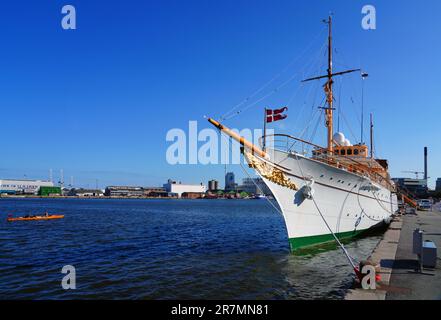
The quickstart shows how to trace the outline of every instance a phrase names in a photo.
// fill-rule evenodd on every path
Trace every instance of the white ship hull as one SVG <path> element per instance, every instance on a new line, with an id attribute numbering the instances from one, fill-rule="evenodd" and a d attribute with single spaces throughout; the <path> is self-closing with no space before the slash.
<path id="1" fill-rule="evenodd" d="M 288 184 L 277 180 L 255 167 L 257 172 L 261 176 L 272 192 L 282 211 L 288 234 L 290 245 L 292 250 L 315 244 L 333 240 L 332 235 L 325 223 L 324 218 L 331 229 L 339 238 L 350 237 L 379 224 L 389 223 L 393 214 L 397 211 L 398 207 L 396 194 L 389 189 L 373 182 L 367 177 L 361 176 L 294 153 L 288 153 L 277 150 L 272 151 L 271 161 L 265 163 L 266 168 L 271 167 L 282 173 L 285 182 L 289 180 Z M 305 197 L 305 188 L 312 183 L 313 200 Z M 271 163 L 279 164 L 275 168 Z M 324 220 L 319 213 L 318 208 L 323 215 Z M 247 160 L 252 164 L 248 155 Z"/>

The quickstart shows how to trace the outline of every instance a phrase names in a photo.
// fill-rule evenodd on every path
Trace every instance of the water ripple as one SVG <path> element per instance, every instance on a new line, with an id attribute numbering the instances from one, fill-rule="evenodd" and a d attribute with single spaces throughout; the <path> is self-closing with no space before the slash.
<path id="1" fill-rule="evenodd" d="M 71 199 L 0 199 L 0 274 L 0 299 L 252 299 L 340 299 L 351 283 L 353 273 L 338 248 L 334 247 L 319 250 L 302 256 L 294 255 L 289 252 L 284 223 L 281 217 L 270 209 L 264 201 L 205 200 L 93 200 Z M 46 211 L 65 215 L 65 219 L 50 221 L 6 223 L 6 214 L 13 212 L 19 215 L 40 213 Z M 378 241 L 379 237 L 369 237 L 347 244 L 351 254 L 362 259 L 367 257 Z M 77 289 L 66 291 L 61 288 L 61 269 L 65 264 L 75 265 Z"/>

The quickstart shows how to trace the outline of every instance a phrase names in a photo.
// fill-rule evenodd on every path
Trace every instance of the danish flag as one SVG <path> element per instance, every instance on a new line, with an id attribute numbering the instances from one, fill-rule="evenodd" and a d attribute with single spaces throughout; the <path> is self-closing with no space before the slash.
<path id="1" fill-rule="evenodd" d="M 289 109 L 286 107 L 284 107 L 280 109 L 273 109 L 275 110 L 270 109 L 266 109 L 266 122 L 269 123 L 285 119 L 286 117 L 287 119 L 287 115 L 283 113 Z"/>

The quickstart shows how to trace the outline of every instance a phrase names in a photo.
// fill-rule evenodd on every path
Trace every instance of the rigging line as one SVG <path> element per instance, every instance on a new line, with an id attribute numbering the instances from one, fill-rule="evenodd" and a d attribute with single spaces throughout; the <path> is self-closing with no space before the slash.
<path id="1" fill-rule="evenodd" d="M 302 90 L 306 84 L 305 82 L 302 82 L 300 86 L 289 100 L 288 105 L 291 105 L 292 102 L 296 96 L 298 92 L 300 92 L 301 88 Z M 306 100 L 302 105 L 300 110 L 298 113 L 299 116 L 298 117 L 297 116 L 293 126 L 294 127 L 296 127 L 298 122 L 300 118 L 300 115 L 303 114 L 303 111 L 306 105 Z M 318 87 L 317 85 L 313 87 L 315 87 L 314 96 L 314 104 L 317 96 Z M 313 86 L 311 86 L 306 96 L 309 96 Z M 318 70 L 320 70 L 322 67 L 323 66 L 319 66 Z M 324 51 L 324 46 L 322 46 L 322 50 Z M 309 66 L 312 67 L 313 65 Z M 311 115 L 313 114 L 312 112 Z"/>
<path id="2" fill-rule="evenodd" d="M 318 53 L 315 59 L 311 60 L 304 68 L 303 76 L 305 76 L 306 73 L 307 75 L 314 65 L 314 61 L 319 59 L 319 58 L 321 54 L 326 52 L 325 47 L 326 43 L 324 43 Z M 302 89 L 306 84 L 305 82 L 301 82 L 299 89 Z M 323 68 L 323 63 L 322 61 L 322 65 L 317 68 L 318 72 L 319 71 Z M 289 101 L 289 105 L 291 103 L 294 98 L 294 94 Z M 309 95 L 309 91 L 312 89 L 309 89 L 307 96 Z M 296 90 L 297 93 L 300 90 Z M 313 86 L 309 87 L 312 88 L 312 87 Z"/>
<path id="3" fill-rule="evenodd" d="M 305 134 L 306 130 L 312 123 L 314 119 L 317 114 L 320 114 L 318 121 L 321 121 L 321 109 L 316 109 L 316 111 L 311 118 L 307 126 L 304 128 L 299 137 L 301 139 L 303 139 L 303 135 Z M 288 152 L 291 152 L 296 143 L 298 143 L 298 141 L 296 139 L 287 149 Z M 281 161 L 276 164 L 280 164 L 279 165 L 285 160 L 281 160 Z"/>
<path id="4" fill-rule="evenodd" d="M 314 96 L 313 103 L 311 107 L 311 115 L 314 114 L 314 107 L 317 96 L 318 91 L 321 85 L 318 81 L 313 84 L 315 85 L 311 85 L 310 89 L 308 92 L 305 101 L 310 96 L 313 87 L 315 88 L 314 92 Z M 325 50 L 323 51 L 322 64 L 318 66 L 316 73 L 317 74 L 322 74 L 322 71 L 327 63 L 327 58 L 325 59 L 327 51 Z M 306 134 L 307 134 L 309 130 L 309 127 L 310 126 L 306 127 Z M 322 102 L 320 105 L 323 103 L 324 99 L 323 97 Z"/>
<path id="5" fill-rule="evenodd" d="M 224 117 L 223 119 L 224 121 L 227 120 L 231 119 L 235 117 L 241 113 L 247 110 L 253 106 L 264 100 L 270 96 L 277 92 L 286 85 L 294 79 L 297 75 L 296 73 L 295 75 L 290 78 L 281 84 L 281 85 L 262 97 L 256 101 L 248 105 L 234 114 L 228 117 Z"/>
<path id="6" fill-rule="evenodd" d="M 254 180 L 246 170 L 241 161 L 240 164 L 240 165 L 245 174 L 248 176 L 256 187 L 261 193 L 262 194 L 264 194 L 261 188 L 257 184 Z M 278 213 L 283 217 L 284 217 L 282 212 L 266 197 L 265 198 L 267 201 L 276 211 Z"/>
<path id="7" fill-rule="evenodd" d="M 231 113 L 259 93 L 267 87 L 284 73 L 296 62 L 311 48 L 313 43 L 319 38 L 326 28 L 323 28 L 313 39 L 310 43 L 301 53 L 301 54 L 292 59 L 291 62 L 270 80 L 257 90 L 253 93 L 244 99 L 227 112 L 221 117 L 221 120 L 228 116 Z"/>
<path id="8" fill-rule="evenodd" d="M 324 112 L 320 112 L 314 129 L 309 141 L 312 142 L 312 140 L 315 136 L 319 125 L 322 120 L 323 115 L 324 117 Z M 307 145 L 306 150 L 307 153 L 310 153 L 313 146 L 311 145 Z"/>
<path id="9" fill-rule="evenodd" d="M 311 74 L 321 74 L 321 71 L 324 67 L 326 54 L 327 52 L 326 47 L 327 49 L 327 42 L 324 42 L 324 43 L 321 48 L 316 57 L 312 60 L 310 62 L 307 67 L 307 69 L 305 66 L 305 71 L 303 74 L 303 78 L 305 78 Z M 310 85 L 307 93 L 305 96 L 305 101 L 309 97 L 312 91 L 312 88 L 317 87 L 313 85 Z M 314 68 L 315 63 L 317 66 L 315 70 Z M 317 61 L 317 63 L 314 62 Z M 316 83 L 318 86 L 317 82 Z"/>
<path id="10" fill-rule="evenodd" d="M 311 116 L 310 120 L 303 130 L 302 131 L 299 136 L 300 139 L 303 139 L 303 137 L 307 128 L 310 126 L 314 119 L 317 113 L 321 112 L 320 108 L 319 110 L 318 108 L 315 113 Z M 294 141 L 291 146 L 291 147 L 294 146 L 297 142 L 298 141 Z"/>
<path id="11" fill-rule="evenodd" d="M 310 86 L 307 94 L 306 95 L 307 98 L 311 93 L 313 87 L 315 88 L 314 93 L 313 105 L 314 107 L 317 96 L 319 85 L 316 83 L 314 86 Z M 300 116 L 301 115 L 303 114 L 303 111 L 306 106 L 306 101 L 302 104 L 301 109 L 298 113 L 299 115 L 296 119 L 293 126 L 294 128 L 296 127 L 298 122 L 299 122 Z M 312 107 L 310 116 L 311 118 L 315 115 L 313 107 Z M 317 68 L 318 72 L 323 69 L 323 66 L 324 62 L 322 62 L 322 65 Z M 306 83 L 304 82 L 302 82 L 300 87 L 298 88 L 303 88 Z M 325 47 L 326 46 L 322 46 L 322 50 L 326 53 L 326 50 L 323 50 Z M 316 57 L 319 58 L 319 55 Z"/>
<path id="12" fill-rule="evenodd" d="M 349 262 L 352 266 L 354 270 L 358 270 L 354 263 L 354 259 L 351 257 L 346 249 L 332 230 L 321 211 L 315 199 L 314 195 L 311 194 L 311 198 L 324 223 L 342 250 Z M 305 181 L 305 185 L 307 184 L 307 180 L 306 177 L 303 172 L 298 155 L 296 154 L 295 153 L 296 159 L 296 161 L 299 167 L 302 176 L 304 181 Z"/>
<path id="13" fill-rule="evenodd" d="M 339 93 L 338 104 L 338 119 L 337 132 L 340 132 L 340 123 L 341 107 L 341 96 L 343 84 L 343 80 L 341 78 L 340 83 Z"/>
<path id="14" fill-rule="evenodd" d="M 356 135 L 354 133 L 347 119 L 346 118 L 346 117 L 343 112 L 341 115 L 349 130 L 352 136 L 352 138 L 354 138 L 353 142 L 354 140 L 354 142 L 357 141 Z"/>
<path id="15" fill-rule="evenodd" d="M 352 104 L 354 104 L 358 103 L 358 98 L 357 101 L 354 101 L 354 97 L 356 96 L 356 92 L 353 81 L 350 81 L 350 89 L 352 94 L 351 96 L 352 100 Z M 341 57 L 344 63 L 338 62 L 338 64 L 339 64 L 346 68 L 350 68 L 349 67 L 346 63 L 346 60 L 343 53 L 339 52 L 337 54 Z M 354 111 L 359 125 L 361 126 L 361 121 L 360 116 L 353 108 L 352 110 Z"/>
<path id="16" fill-rule="evenodd" d="M 262 189 L 257 184 L 244 167 L 242 163 L 242 161 L 239 161 L 240 166 L 244 172 L 251 180 L 256 187 L 261 193 L 262 194 L 264 194 Z M 223 137 L 228 145 L 230 150 L 229 150 L 232 155 L 233 150 L 232 149 L 232 139 L 231 137 L 227 138 L 221 131 L 220 133 L 221 137 Z M 283 213 L 266 197 L 265 198 L 267 201 L 276 211 L 278 213 L 283 217 Z"/>
<path id="17" fill-rule="evenodd" d="M 352 94 L 351 93 L 350 98 L 352 106 L 355 106 L 358 102 L 358 100 L 355 93 L 354 83 L 353 82 L 355 81 L 350 81 L 349 80 L 350 84 L 349 88 Z M 358 123 L 358 125 L 361 125 L 361 121 L 360 116 L 358 112 L 356 112 L 355 108 L 349 108 L 355 115 L 355 117 Z M 343 78 L 340 79 L 343 81 Z M 345 115 L 342 113 L 341 113 L 341 114 Z"/>
<path id="18" fill-rule="evenodd" d="M 237 116 L 241 113 L 247 110 L 258 103 L 264 100 L 270 96 L 277 92 L 289 83 L 299 75 L 306 67 L 303 67 L 305 68 L 299 70 L 293 74 L 290 78 L 268 93 L 256 101 L 246 106 L 240 110 L 228 116 L 226 116 L 221 119 L 225 120 L 223 121 L 231 119 Z M 306 65 L 310 68 L 311 63 L 314 62 L 314 58 Z M 325 46 L 325 42 L 320 50 L 320 52 L 322 51 L 324 46 Z"/>
<path id="19" fill-rule="evenodd" d="M 291 96 L 286 105 L 286 106 L 290 107 L 294 99 L 300 91 L 304 86 L 304 83 L 302 83 L 294 92 Z M 300 111 L 299 113 L 300 115 L 302 111 Z"/>
<path id="20" fill-rule="evenodd" d="M 311 135 L 309 141 L 312 142 L 315 137 L 315 136 L 317 132 L 318 126 L 322 119 L 323 111 L 322 113 L 321 111 L 320 116 Z M 308 146 L 308 151 L 309 153 L 309 149 L 313 146 Z"/>
<path id="21" fill-rule="evenodd" d="M 317 108 L 311 117 L 311 119 L 310 121 L 301 133 L 299 137 L 300 139 L 304 139 L 304 138 L 308 131 L 311 124 L 312 124 L 313 118 L 314 118 L 316 114 L 320 113 L 320 117 L 321 117 L 322 109 L 318 108 Z M 324 101 L 325 101 L 326 97 L 323 97 L 321 102 L 320 105 L 320 106 L 323 105 Z"/>

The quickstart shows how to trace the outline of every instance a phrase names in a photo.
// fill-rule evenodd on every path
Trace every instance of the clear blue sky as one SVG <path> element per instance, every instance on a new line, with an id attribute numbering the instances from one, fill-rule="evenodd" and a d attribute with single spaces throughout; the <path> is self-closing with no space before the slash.
<path id="1" fill-rule="evenodd" d="M 306 48 L 323 28 L 321 21 L 332 10 L 335 21 L 336 68 L 345 67 L 361 67 L 371 75 L 366 82 L 366 113 L 375 112 L 377 154 L 389 159 L 392 176 L 401 176 L 403 170 L 421 170 L 423 166 L 422 152 L 425 145 L 429 147 L 429 167 L 432 185 L 436 177 L 441 177 L 441 151 L 440 138 L 441 114 L 441 36 L 441 1 L 363 1 L 295 0 L 279 1 L 239 0 L 129 1 L 11 1 L 3 3 L 0 13 L 0 105 L 1 111 L 0 176 L 4 178 L 47 178 L 49 168 L 53 168 L 56 179 L 60 168 L 64 169 L 66 182 L 73 175 L 76 185 L 94 186 L 97 178 L 101 187 L 111 184 L 161 185 L 168 177 L 183 181 L 198 183 L 213 177 L 223 181 L 223 165 L 171 166 L 166 163 L 166 132 L 172 128 L 186 128 L 189 120 L 198 120 L 205 128 L 204 115 L 221 115 L 274 76 Z M 263 106 L 279 107 L 284 104 L 298 85 L 297 79 L 276 98 L 270 98 L 250 109 L 244 117 L 232 120 L 227 124 L 240 128 L 260 125 Z M 358 78 L 353 75 L 343 80 L 342 95 L 346 95 L 342 108 L 347 111 L 355 135 L 359 135 L 358 114 L 361 87 Z M 289 118 L 275 127 L 298 133 L 306 122 L 298 115 L 302 102 L 301 98 L 290 105 Z M 377 11 L 377 31 L 366 31 L 361 28 L 361 7 L 365 4 L 375 4 Z M 61 30 L 61 6 L 72 3 L 77 9 L 77 31 Z M 324 34 L 312 45 L 311 52 L 317 52 L 324 39 Z M 241 177 L 239 166 L 229 167 Z M 293 65 L 293 72 L 302 65 Z"/>

